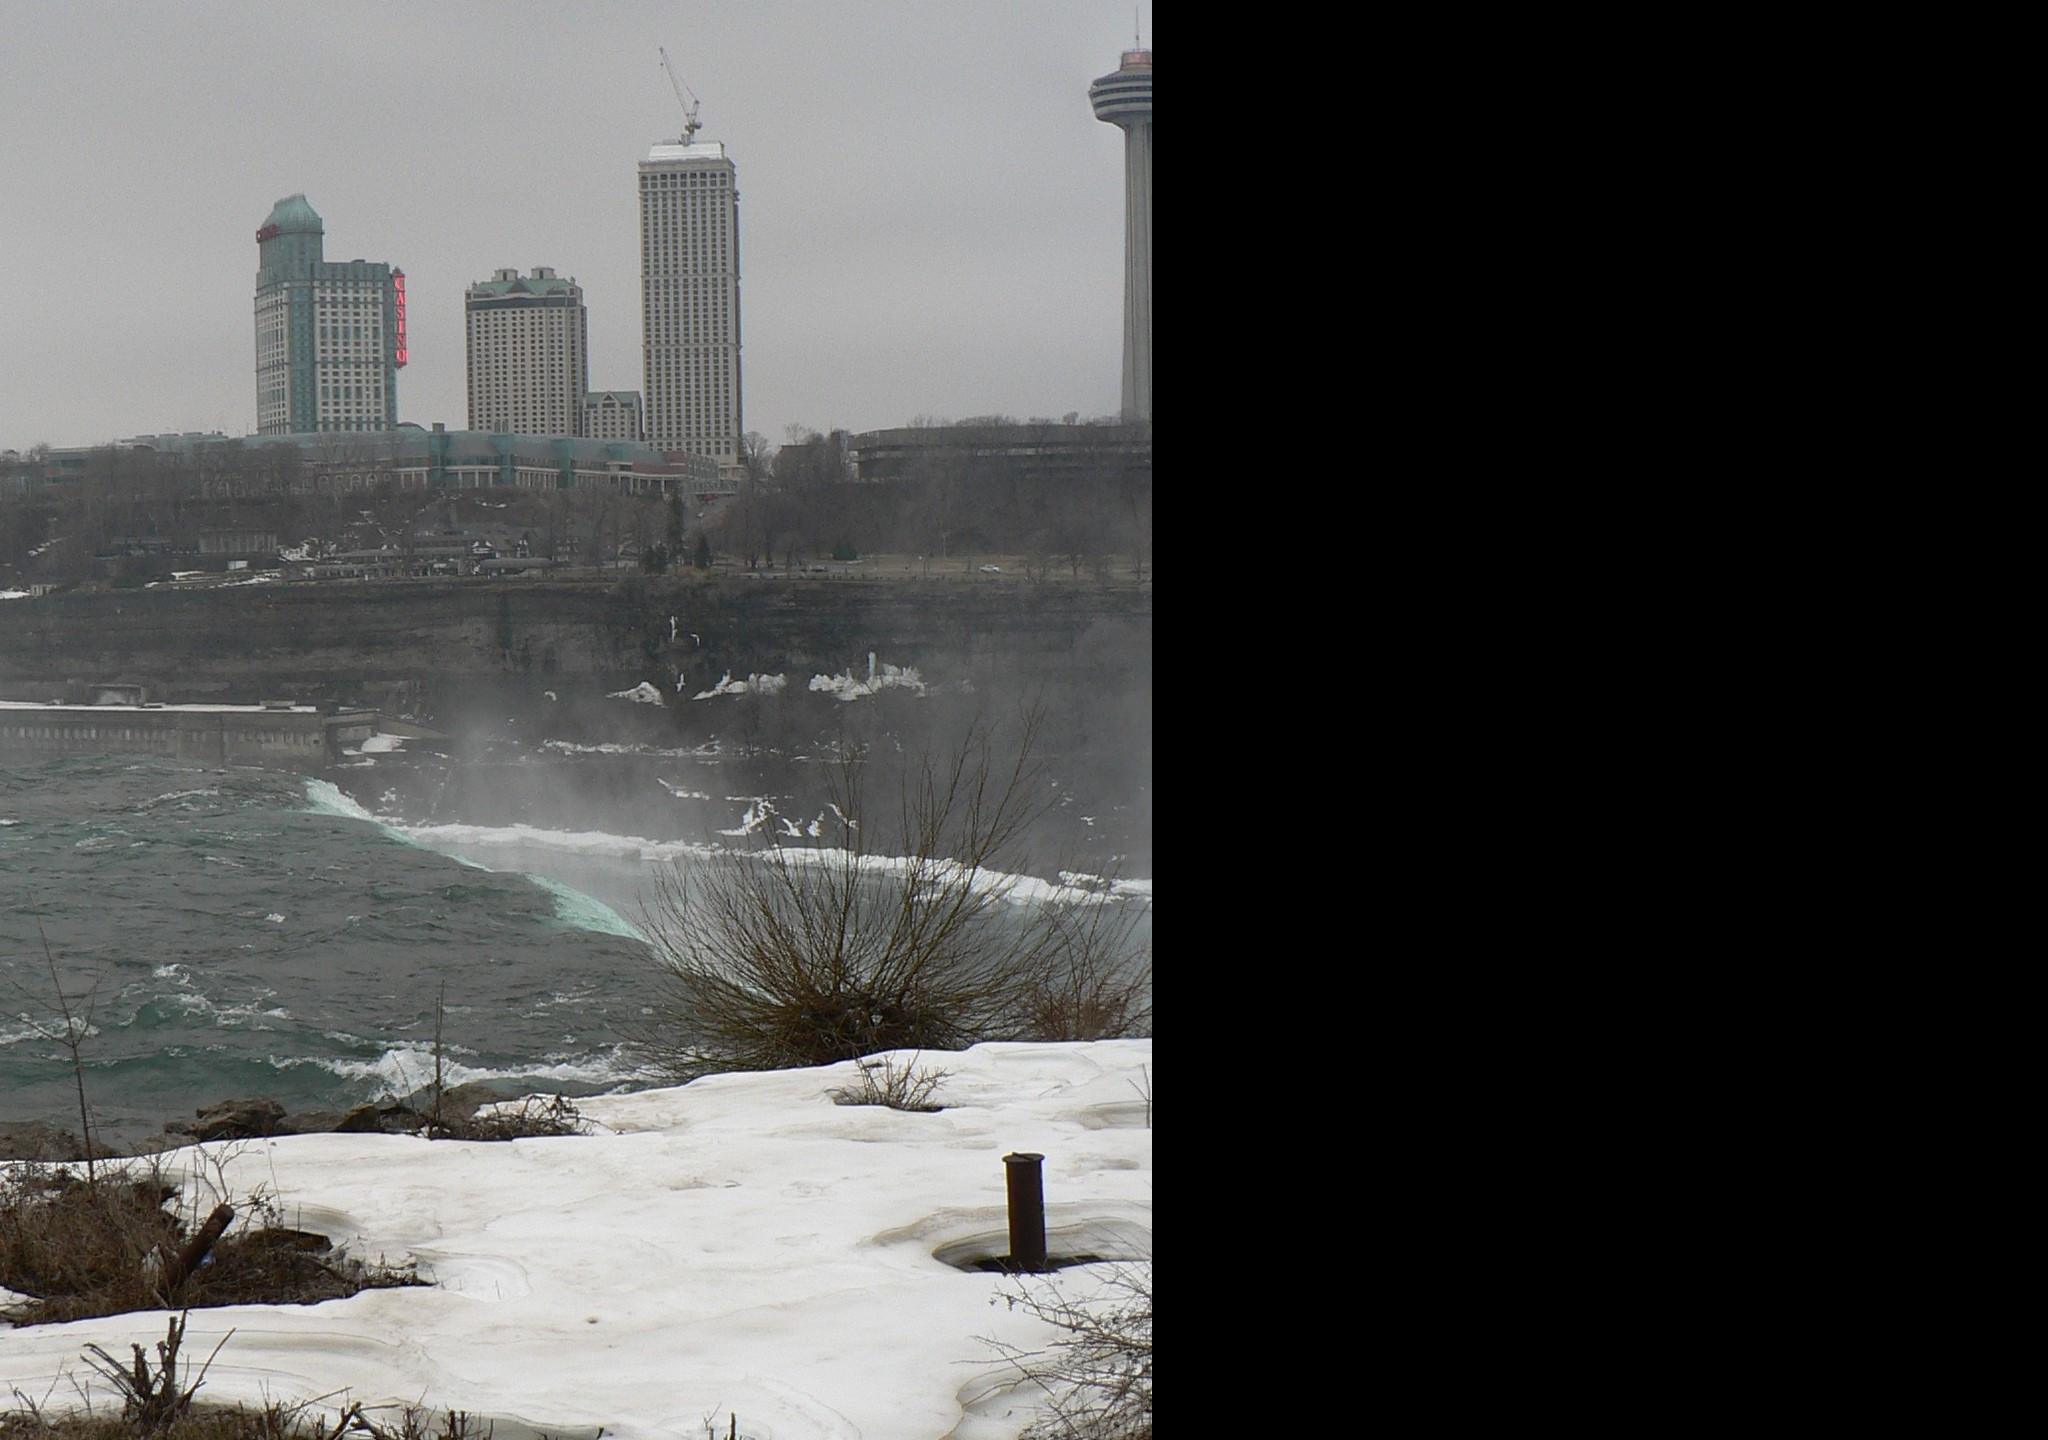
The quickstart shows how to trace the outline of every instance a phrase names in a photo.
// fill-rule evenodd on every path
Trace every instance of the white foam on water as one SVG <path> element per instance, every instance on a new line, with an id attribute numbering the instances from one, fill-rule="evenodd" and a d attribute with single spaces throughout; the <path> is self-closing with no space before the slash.
<path id="1" fill-rule="evenodd" d="M 200 788 L 176 791 L 157 796 L 142 807 L 147 808 L 173 801 L 191 798 L 217 797 L 220 793 L 217 789 Z"/>
<path id="2" fill-rule="evenodd" d="M 1099 878 L 1064 871 L 1059 882 L 983 868 L 970 873 L 965 867 L 951 860 L 918 861 L 910 857 L 859 855 L 829 847 L 780 847 L 775 854 L 791 866 L 850 867 L 870 877 L 909 876 L 923 866 L 938 886 L 965 879 L 973 893 L 998 896 L 1016 904 L 1068 904 L 1101 903 L 1115 895 L 1142 893 L 1108 885 Z M 1143 894 L 1150 895 L 1150 881 L 1143 881 Z"/>
<path id="3" fill-rule="evenodd" d="M 600 831 L 561 831 L 527 825 L 405 824 L 380 820 L 326 781 L 311 780 L 307 788 L 315 810 L 367 820 L 401 840 L 454 858 L 479 869 L 526 874 L 556 895 L 558 919 L 578 927 L 640 940 L 647 938 L 609 906 L 565 882 L 540 874 L 551 863 L 598 861 L 630 869 L 750 853 L 745 847 L 736 849 L 690 841 L 664 841 Z M 1151 898 L 1151 879 L 1111 881 L 1070 873 L 1054 881 L 984 869 L 973 877 L 974 888 L 1022 904 L 1074 904 L 1118 898 Z M 854 864 L 871 875 L 908 874 L 917 862 L 913 858 L 869 855 L 854 857 L 842 849 L 820 846 L 788 846 L 776 853 L 797 865 Z M 751 804 L 739 830 L 720 833 L 738 837 L 780 819 L 766 797 L 746 797 Z M 932 862 L 941 873 L 958 869 L 949 861 Z M 801 828 L 804 835 L 815 835 L 814 822 Z"/>
<path id="4" fill-rule="evenodd" d="M 572 1059 L 548 1059 L 532 1064 L 497 1067 L 467 1064 L 449 1056 L 450 1047 L 444 1047 L 441 1059 L 442 1083 L 447 1086 L 483 1081 L 542 1086 L 546 1084 L 609 1087 L 642 1081 L 649 1077 L 623 1061 L 616 1051 Z M 435 1057 L 430 1045 L 401 1045 L 389 1049 L 374 1059 L 269 1056 L 269 1063 L 282 1070 L 309 1064 L 352 1082 L 372 1082 L 384 1093 L 401 1096 L 414 1094 L 434 1083 Z"/>
<path id="5" fill-rule="evenodd" d="M 306 793 L 312 813 L 326 814 L 368 822 L 393 838 L 408 844 L 418 844 L 405 830 L 377 817 L 329 781 L 309 778 L 306 782 Z"/>
<path id="6" fill-rule="evenodd" d="M 343 793 L 331 782 L 318 779 L 307 779 L 306 784 L 307 797 L 314 812 L 336 815 L 378 823 L 375 817 L 352 798 Z"/>
<path id="7" fill-rule="evenodd" d="M 721 853 L 714 847 L 686 841 L 657 841 L 643 837 L 596 831 L 557 831 L 525 825 L 493 826 L 442 824 L 398 827 L 414 842 L 450 854 L 463 847 L 472 851 L 489 847 L 539 850 L 611 860 L 662 861 L 686 856 L 707 857 Z"/>
<path id="8" fill-rule="evenodd" d="M 155 997 L 164 1004 L 174 1006 L 190 1014 L 208 1016 L 224 1028 L 240 1028 L 246 1023 L 262 1020 L 290 1021 L 295 1018 L 290 1011 L 280 1006 L 265 1007 L 260 1000 L 231 1005 L 220 1005 L 200 992 L 180 991 Z M 271 1029 L 265 1025 L 254 1025 L 258 1029 Z"/>

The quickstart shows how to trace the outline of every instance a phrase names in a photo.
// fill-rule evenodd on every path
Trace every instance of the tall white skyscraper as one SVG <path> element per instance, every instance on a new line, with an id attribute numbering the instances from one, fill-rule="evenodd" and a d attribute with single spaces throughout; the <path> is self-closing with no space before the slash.
<path id="1" fill-rule="evenodd" d="M 711 457 L 722 467 L 737 467 L 743 430 L 738 199 L 735 168 L 720 142 L 693 143 L 694 117 L 678 143 L 655 144 L 639 164 L 643 300 L 643 419 L 646 441 L 659 450 Z"/>
<path id="2" fill-rule="evenodd" d="M 471 284 L 465 295 L 467 338 L 469 428 L 474 431 L 572 437 L 582 433 L 583 405 L 588 386 L 587 313 L 582 291 L 572 278 L 564 280 L 549 267 L 536 267 L 523 279 L 514 269 L 498 269 L 491 280 Z"/>

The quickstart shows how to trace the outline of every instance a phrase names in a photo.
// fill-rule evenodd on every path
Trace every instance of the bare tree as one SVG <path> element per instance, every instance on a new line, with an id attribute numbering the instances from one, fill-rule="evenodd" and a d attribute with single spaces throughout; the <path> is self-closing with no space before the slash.
<path id="1" fill-rule="evenodd" d="M 766 437 L 756 432 L 748 432 L 741 437 L 738 449 L 739 462 L 749 482 L 758 482 L 770 476 L 773 470 L 775 447 Z"/>

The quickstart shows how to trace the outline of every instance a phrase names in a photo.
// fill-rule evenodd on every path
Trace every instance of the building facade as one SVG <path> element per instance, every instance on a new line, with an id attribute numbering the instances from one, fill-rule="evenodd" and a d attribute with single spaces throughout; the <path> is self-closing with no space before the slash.
<path id="1" fill-rule="evenodd" d="M 402 491 L 509 487 L 534 490 L 617 489 L 632 493 L 719 495 L 734 494 L 738 486 L 709 457 L 666 456 L 646 444 L 569 436 L 450 430 L 402 422 L 381 434 L 360 436 L 329 432 L 231 438 L 217 433 L 143 436 L 77 455 L 83 461 L 146 464 L 180 476 L 204 498 L 376 490 L 387 485 Z M 90 467 L 81 475 L 51 474 L 36 488 L 91 478 Z"/>
<path id="2" fill-rule="evenodd" d="M 257 234 L 259 261 L 255 298 L 257 433 L 264 435 L 387 430 L 397 423 L 396 374 L 406 363 L 404 272 L 384 262 L 324 260 L 324 224 L 302 193 L 279 200 Z"/>
<path id="3" fill-rule="evenodd" d="M 995 424 L 888 429 L 843 437 L 850 477 L 862 482 L 915 482 L 943 477 L 976 480 L 1097 483 L 1139 480 L 1149 483 L 1152 471 L 1152 427 L 1148 425 Z M 782 459 L 797 447 L 784 446 L 777 456 L 779 472 Z"/>
<path id="4" fill-rule="evenodd" d="M 1152 52 L 1146 48 L 1123 52 L 1119 71 L 1097 79 L 1090 85 L 1090 99 L 1097 119 L 1120 127 L 1125 132 L 1126 206 L 1126 252 L 1121 399 L 1122 418 L 1126 424 L 1149 423 L 1152 418 Z"/>
<path id="5" fill-rule="evenodd" d="M 638 167 L 642 241 L 644 439 L 659 450 L 711 457 L 723 468 L 737 469 L 743 431 L 738 196 L 735 168 L 720 142 L 688 143 L 695 124 L 680 143 L 654 145 Z"/>
<path id="6" fill-rule="evenodd" d="M 498 269 L 491 280 L 473 283 L 465 293 L 469 428 L 473 431 L 572 436 L 580 434 L 588 382 L 587 311 L 581 289 L 572 278 L 562 279 L 549 267 L 535 267 L 524 279 L 514 269 Z"/>
<path id="7" fill-rule="evenodd" d="M 641 441 L 644 437 L 641 397 L 638 391 L 592 391 L 587 394 L 584 406 L 584 420 L 580 433 L 587 437 L 610 440 Z"/>

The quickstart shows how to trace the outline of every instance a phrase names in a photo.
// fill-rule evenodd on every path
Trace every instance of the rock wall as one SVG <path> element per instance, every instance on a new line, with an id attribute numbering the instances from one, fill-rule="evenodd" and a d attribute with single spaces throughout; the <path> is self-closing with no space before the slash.
<path id="1" fill-rule="evenodd" d="M 778 578 L 721 575 L 678 579 L 634 577 L 617 584 L 531 579 L 306 583 L 62 594 L 0 604 L 0 699 L 49 700 L 69 681 L 140 683 L 167 703 L 283 698 L 365 704 L 430 721 L 479 696 L 592 695 L 648 683 L 665 692 L 709 688 L 727 675 L 784 674 L 794 688 L 816 674 L 865 673 L 871 653 L 878 663 L 917 667 L 934 684 L 1107 688 L 1150 696 L 1152 638 L 1150 585 L 1032 583 L 1009 576 L 938 580 L 845 576 Z"/>

